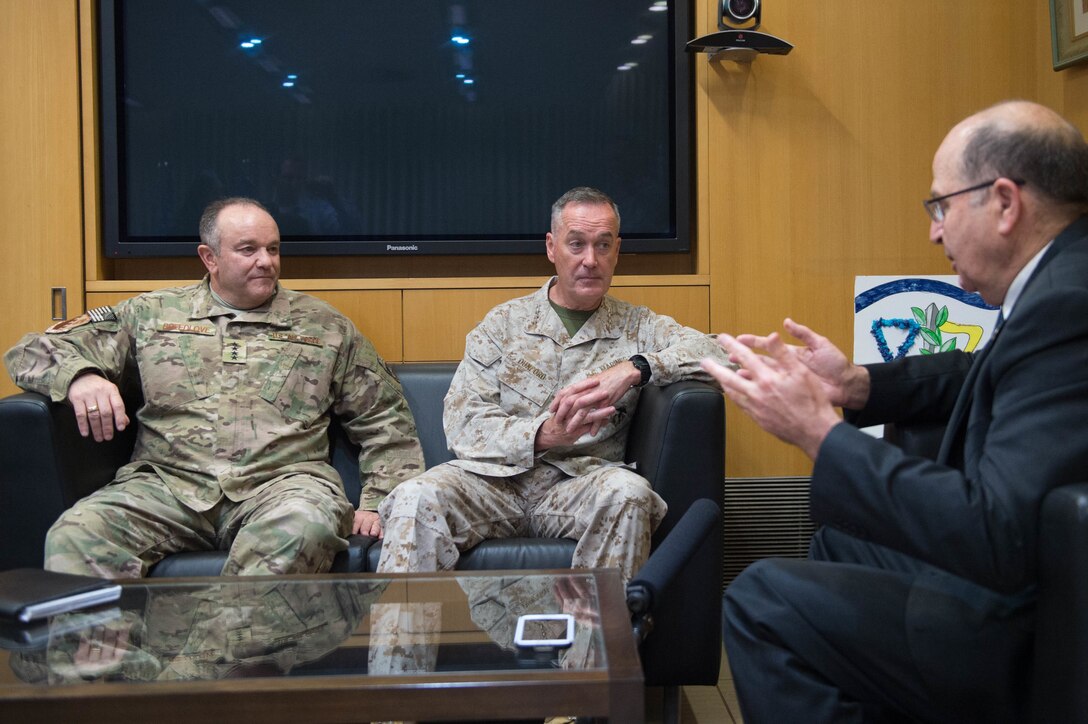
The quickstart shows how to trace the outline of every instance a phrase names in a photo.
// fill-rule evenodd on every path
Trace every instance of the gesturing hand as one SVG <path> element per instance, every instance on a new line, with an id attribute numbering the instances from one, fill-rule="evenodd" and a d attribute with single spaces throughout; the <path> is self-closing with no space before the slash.
<path id="1" fill-rule="evenodd" d="M 803 347 L 785 345 L 801 363 L 817 376 L 832 405 L 857 409 L 864 405 L 868 397 L 868 373 L 862 368 L 851 363 L 841 351 L 825 337 L 787 317 L 784 322 L 784 329 L 803 343 Z M 749 348 L 770 353 L 769 338 L 745 334 L 737 336 L 737 341 Z"/>
<path id="2" fill-rule="evenodd" d="M 784 344 L 776 332 L 766 337 L 746 336 L 756 348 L 768 352 L 769 358 L 757 354 L 753 349 L 728 335 L 719 335 L 718 342 L 742 368 L 737 372 L 708 358 L 702 361 L 701 367 L 717 379 L 726 395 L 765 430 L 785 441 L 798 446 L 813 459 L 830 429 L 840 421 L 830 401 L 823 382 L 801 361 L 798 349 Z"/>

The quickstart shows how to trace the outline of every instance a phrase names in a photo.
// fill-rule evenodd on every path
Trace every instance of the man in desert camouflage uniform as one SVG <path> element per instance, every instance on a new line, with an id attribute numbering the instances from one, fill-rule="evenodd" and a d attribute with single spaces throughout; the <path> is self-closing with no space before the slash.
<path id="1" fill-rule="evenodd" d="M 379 509 L 386 530 L 379 571 L 454 569 L 460 553 L 486 539 L 525 536 L 577 539 L 574 567 L 617 567 L 627 581 L 648 557 L 651 533 L 664 516 L 667 506 L 643 478 L 623 464 L 628 430 L 643 384 L 667 385 L 683 378 L 711 379 L 698 365 L 707 355 L 724 359 L 713 338 L 650 311 L 606 296 L 620 249 L 619 213 L 611 198 L 599 191 L 582 187 L 571 190 L 554 204 L 545 248 L 558 273 L 536 293 L 497 306 L 467 337 L 465 354 L 445 399 L 444 428 L 454 459 L 396 488 Z"/>
<path id="2" fill-rule="evenodd" d="M 279 286 L 279 232 L 275 222 L 259 203 L 248 199 L 228 199 L 211 204 L 201 218 L 199 254 L 209 273 L 200 284 L 144 294 L 24 337 L 4 358 L 16 385 L 71 403 L 81 433 L 102 441 L 129 424 L 128 414 L 117 386 L 126 370 L 137 369 L 145 403 L 136 414 L 141 424 L 131 462 L 119 469 L 114 482 L 75 504 L 51 527 L 45 544 L 47 569 L 112 577 L 140 577 L 158 560 L 177 551 L 230 549 L 223 574 L 325 572 L 351 532 L 380 536 L 377 506 L 395 485 L 425 469 L 414 423 L 400 386 L 372 346 L 345 317 L 324 302 Z M 330 412 L 339 416 L 348 435 L 358 446 L 363 488 L 358 511 L 353 511 L 336 470 L 330 465 L 327 432 Z"/>

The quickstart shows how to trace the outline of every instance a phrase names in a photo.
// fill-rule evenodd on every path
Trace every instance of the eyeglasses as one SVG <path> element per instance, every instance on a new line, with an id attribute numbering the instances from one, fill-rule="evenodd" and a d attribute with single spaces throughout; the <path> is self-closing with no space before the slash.
<path id="1" fill-rule="evenodd" d="M 1001 178 L 996 178 L 988 181 L 944 195 L 923 200 L 923 205 L 927 213 L 932 220 L 937 223 L 942 223 L 944 220 L 946 207 L 941 203 L 948 199 L 955 196 L 987 188 L 997 182 Z M 1011 179 L 1017 186 L 1021 186 L 1027 183 L 1023 180 L 1015 179 Z"/>

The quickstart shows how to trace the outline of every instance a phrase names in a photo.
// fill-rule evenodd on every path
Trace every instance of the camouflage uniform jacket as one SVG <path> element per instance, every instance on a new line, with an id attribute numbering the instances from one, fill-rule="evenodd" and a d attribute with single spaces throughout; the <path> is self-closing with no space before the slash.
<path id="1" fill-rule="evenodd" d="M 369 342 L 346 317 L 314 297 L 279 287 L 271 303 L 260 310 L 235 312 L 214 301 L 207 277 L 199 284 L 144 294 L 55 326 L 47 334 L 28 334 L 5 355 L 5 364 L 17 385 L 64 401 L 71 381 L 84 370 L 96 370 L 117 384 L 126 370 L 137 369 L 145 403 L 136 413 L 140 426 L 131 462 L 118 471 L 117 480 L 136 470 L 152 468 L 178 499 L 195 510 L 209 510 L 223 495 L 236 502 L 254 494 L 262 484 L 288 474 L 309 474 L 343 496 L 341 479 L 329 462 L 328 424 L 330 411 L 338 415 L 347 434 L 358 445 L 362 490 L 359 509 L 374 510 L 393 486 L 425 469 L 415 425 L 400 385 Z"/>
<path id="2" fill-rule="evenodd" d="M 480 475 L 510 476 L 525 472 L 540 462 L 551 464 L 572 476 L 583 475 L 601 466 L 623 464 L 628 430 L 641 391 L 633 387 L 616 402 L 617 412 L 594 436 L 585 435 L 574 444 L 533 453 L 537 430 L 551 415 L 547 408 L 558 390 L 639 354 L 651 364 L 651 384 L 663 386 L 682 379 L 713 380 L 698 366 L 701 359 L 712 355 L 723 361 L 724 354 L 711 336 L 680 325 L 669 317 L 605 296 L 599 308 L 572 338 L 549 303 L 548 292 L 554 278 L 535 293 L 496 306 L 467 337 L 465 355 L 456 372 L 444 404 L 444 430 L 455 459 L 450 464 Z"/>

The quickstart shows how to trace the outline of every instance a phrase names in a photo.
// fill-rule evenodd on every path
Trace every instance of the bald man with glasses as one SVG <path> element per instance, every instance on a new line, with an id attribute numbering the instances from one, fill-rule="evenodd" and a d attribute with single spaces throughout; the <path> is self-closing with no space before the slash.
<path id="1" fill-rule="evenodd" d="M 784 326 L 803 346 L 787 346 L 777 334 L 718 338 L 740 370 L 704 361 L 729 398 L 766 430 L 805 451 L 814 461 L 810 493 L 812 518 L 819 525 L 806 560 L 765 559 L 750 566 L 727 588 L 723 616 L 728 655 L 745 722 L 852 722 L 857 721 L 1024 722 L 1032 660 L 1041 502 L 1051 488 L 1081 480 L 1088 465 L 1088 438 L 1082 432 L 1088 408 L 1088 146 L 1078 130 L 1051 110 L 1031 102 L 1001 102 L 959 123 L 947 136 L 934 157 L 931 196 L 923 203 L 931 219 L 929 238 L 945 252 L 963 287 L 1002 309 L 1004 327 L 983 350 L 972 354 L 956 351 L 867 366 L 852 365 L 826 338 L 789 319 Z M 857 428 L 888 422 L 940 422 L 947 425 L 936 461 L 914 456 Z"/>

